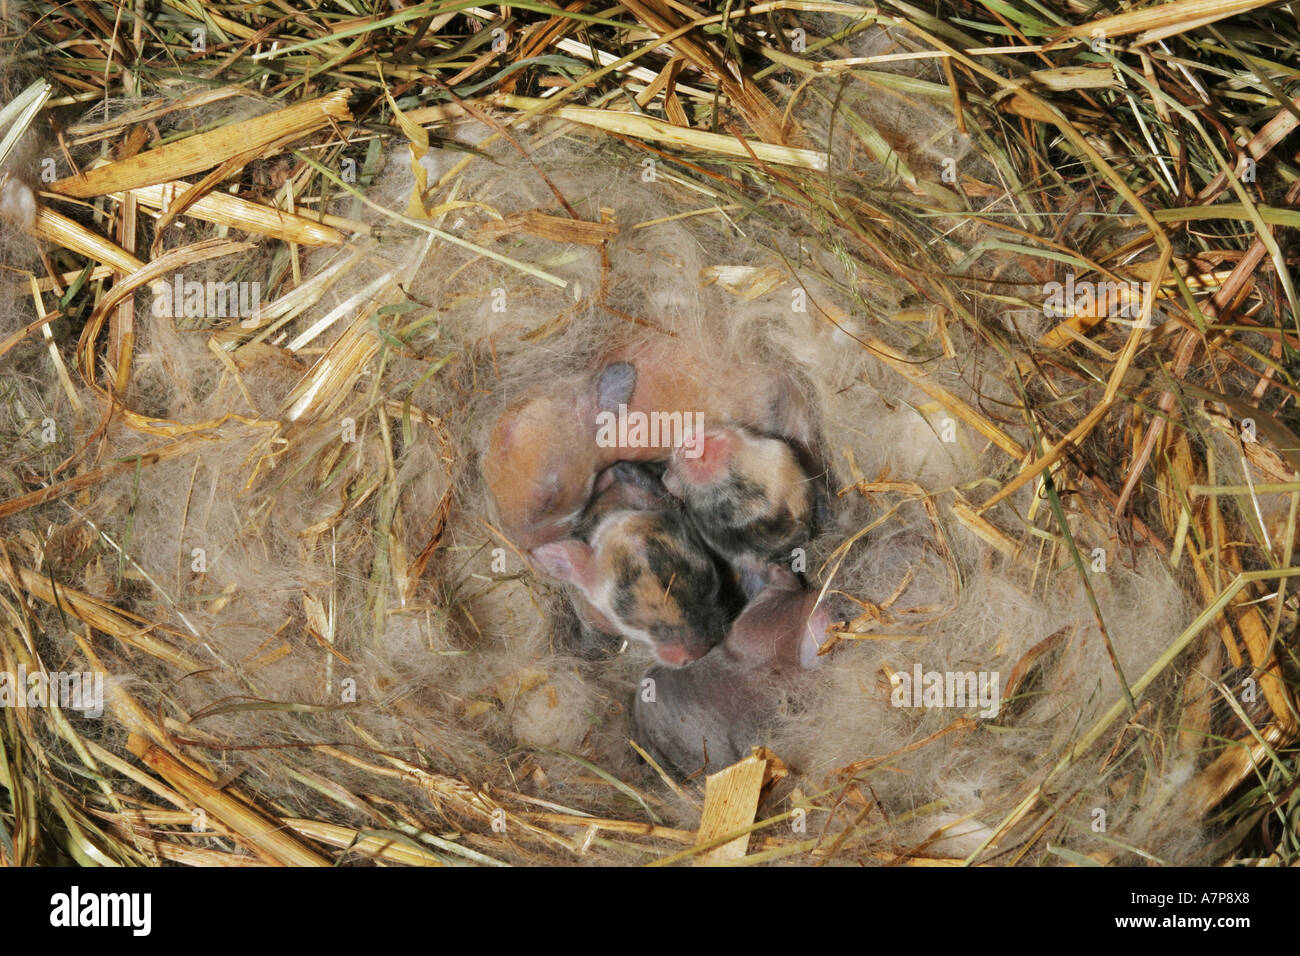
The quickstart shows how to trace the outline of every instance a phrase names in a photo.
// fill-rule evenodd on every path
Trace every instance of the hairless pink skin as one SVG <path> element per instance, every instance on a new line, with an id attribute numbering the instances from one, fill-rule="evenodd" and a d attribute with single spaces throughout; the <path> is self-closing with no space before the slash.
<path id="1" fill-rule="evenodd" d="M 817 606 L 817 593 L 802 588 L 793 574 L 774 565 L 768 568 L 765 586 L 737 618 L 724 641 L 700 659 L 676 670 L 656 665 L 643 676 L 634 701 L 633 718 L 637 740 L 661 766 L 681 779 L 702 769 L 712 772 L 734 763 L 763 741 L 764 734 L 778 718 L 783 691 L 798 684 L 804 672 L 817 665 L 817 653 L 832 619 L 829 609 Z"/>
<path id="2" fill-rule="evenodd" d="M 735 430 L 706 429 L 702 434 L 692 436 L 673 452 L 664 480 L 666 490 L 680 498 L 689 486 L 706 485 L 715 483 L 725 478 L 738 451 L 740 437 Z"/>
<path id="3" fill-rule="evenodd" d="M 560 383 L 547 393 L 523 400 L 506 409 L 493 427 L 483 465 L 485 479 L 498 508 L 502 529 L 516 544 L 529 549 L 570 535 L 590 500 L 596 475 L 617 461 L 663 461 L 672 454 L 672 447 L 599 447 L 597 414 L 626 404 L 628 413 L 702 413 L 705 422 L 737 422 L 808 444 L 811 438 L 811 416 L 806 402 L 790 379 L 772 370 L 738 369 L 707 361 L 674 340 L 643 342 L 614 349 L 602 358 L 593 373 Z"/>

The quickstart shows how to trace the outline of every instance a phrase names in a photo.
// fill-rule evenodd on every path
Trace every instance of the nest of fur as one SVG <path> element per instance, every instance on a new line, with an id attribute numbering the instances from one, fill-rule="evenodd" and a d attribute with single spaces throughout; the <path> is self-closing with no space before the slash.
<path id="1" fill-rule="evenodd" d="M 401 26 L 380 80 L 333 77 L 298 89 L 294 117 L 239 75 L 214 93 L 177 71 L 132 98 L 113 88 L 93 111 L 76 102 L 75 48 L 61 58 L 38 46 L 11 62 L 4 102 L 31 88 L 24 64 L 47 56 L 68 150 L 60 154 L 38 115 L 6 164 L 5 315 L 0 326 L 0 674 L 86 672 L 103 677 L 102 716 L 45 703 L 0 708 L 0 859 L 8 862 L 614 864 L 690 861 L 727 840 L 703 836 L 700 780 L 678 786 L 648 768 L 628 739 L 630 694 L 649 659 L 636 649 L 584 646 L 560 587 L 536 574 L 498 525 L 481 474 L 489 427 L 507 404 L 587 367 L 613 343 L 673 336 L 711 367 L 785 370 L 806 386 L 838 494 L 834 522 L 809 547 L 808 578 L 861 611 L 838 627 L 810 689 L 790 699 L 765 753 L 768 769 L 742 863 L 1121 864 L 1293 859 L 1295 700 L 1296 603 L 1291 591 L 1300 451 L 1291 429 L 1293 296 L 1270 228 L 1292 226 L 1294 199 L 1262 192 L 1293 167 L 1256 147 L 1250 189 L 1236 163 L 1163 192 L 1167 164 L 1136 161 L 1152 123 L 1174 145 L 1200 135 L 1164 93 L 1030 74 L 919 14 L 875 19 L 848 8 L 729 24 L 721 39 L 650 48 L 604 79 L 589 74 L 588 113 L 523 95 L 553 88 L 538 48 L 573 54 L 566 17 L 509 20 L 508 76 L 489 67 L 490 14 L 478 11 Z M 597 35 L 620 52 L 668 32 L 678 8 L 647 1 Z M 258 150 L 192 169 L 163 146 L 234 125 Z M 901 693 L 926 674 L 994 674 L 993 698 L 963 705 Z M 257 315 L 213 315 L 209 301 L 185 308 L 185 283 L 258 290 Z M 1123 78 L 1138 54 L 1122 33 L 1084 68 Z M 1088 105 L 1113 94 L 1132 111 L 1116 142 L 1107 142 Z M 402 68 L 417 58 L 462 66 L 452 87 L 414 84 Z M 1067 272 L 1071 290 L 1113 285 L 1062 313 L 1047 300 Z M 1243 128 L 1270 145 L 1287 110 L 1276 103 Z M 162 214 L 148 189 L 179 182 Z M 54 44 L 64 21 L 48 17 L 38 39 Z M 1247 233 L 1208 232 L 1222 213 Z M 308 71 L 309 51 L 286 59 L 289 74 Z M 37 182 L 48 153 L 60 179 Z M 620 87 L 644 112 L 603 95 Z"/>

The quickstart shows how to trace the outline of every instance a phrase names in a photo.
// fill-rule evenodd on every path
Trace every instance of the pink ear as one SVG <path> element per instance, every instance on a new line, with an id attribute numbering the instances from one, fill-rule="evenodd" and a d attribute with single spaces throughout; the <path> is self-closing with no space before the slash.
<path id="1" fill-rule="evenodd" d="M 589 545 L 576 539 L 566 539 L 544 544 L 532 550 L 531 557 L 542 571 L 553 578 L 585 587 L 590 574 L 592 559 L 592 551 Z"/>
<path id="2" fill-rule="evenodd" d="M 805 669 L 812 669 L 820 666 L 821 661 L 817 654 L 819 649 L 827 640 L 826 630 L 833 622 L 830 611 L 823 605 L 817 608 L 808 620 L 800 642 L 799 655 L 800 664 Z"/>

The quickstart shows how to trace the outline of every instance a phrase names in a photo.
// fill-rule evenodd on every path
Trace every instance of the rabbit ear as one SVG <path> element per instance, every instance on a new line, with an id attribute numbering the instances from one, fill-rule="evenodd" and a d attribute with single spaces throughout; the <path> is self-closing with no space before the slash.
<path id="1" fill-rule="evenodd" d="M 592 550 L 588 544 L 576 539 L 565 539 L 539 546 L 531 552 L 532 559 L 543 572 L 554 578 L 583 587 L 589 582 L 591 576 Z"/>
<path id="2" fill-rule="evenodd" d="M 750 566 L 746 566 L 740 569 L 740 583 L 743 594 L 747 602 L 756 598 L 767 584 L 767 577 L 764 569 Z"/>
<path id="3" fill-rule="evenodd" d="M 799 647 L 799 663 L 805 670 L 814 669 L 820 666 L 821 660 L 818 656 L 818 651 L 827 640 L 826 630 L 834 621 L 831 609 L 824 603 L 816 608 L 809 618 L 804 629 Z"/>
<path id="4" fill-rule="evenodd" d="M 597 384 L 597 404 L 599 409 L 605 411 L 616 411 L 618 406 L 629 404 L 636 385 L 637 374 L 634 366 L 628 362 L 616 362 L 605 367 L 600 374 Z"/>

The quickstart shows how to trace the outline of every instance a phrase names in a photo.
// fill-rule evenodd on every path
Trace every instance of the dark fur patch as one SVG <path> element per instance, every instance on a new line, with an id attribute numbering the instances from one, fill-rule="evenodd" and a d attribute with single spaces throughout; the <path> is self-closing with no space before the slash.
<path id="1" fill-rule="evenodd" d="M 756 552 L 767 558 L 784 557 L 784 552 L 809 533 L 804 524 L 787 511 L 783 503 L 775 509 L 767 496 L 767 489 L 753 479 L 731 474 L 727 480 L 693 501 L 692 516 L 705 536 L 718 550 L 730 554 Z"/>

